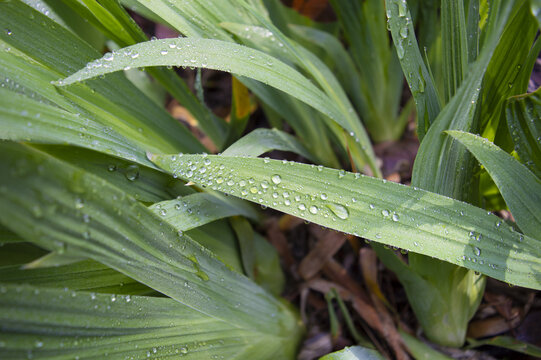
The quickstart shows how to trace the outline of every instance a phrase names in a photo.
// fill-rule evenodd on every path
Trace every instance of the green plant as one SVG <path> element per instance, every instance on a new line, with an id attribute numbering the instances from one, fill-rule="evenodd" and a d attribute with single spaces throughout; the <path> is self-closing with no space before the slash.
<path id="1" fill-rule="evenodd" d="M 414 20 L 405 1 L 398 0 L 354 2 L 331 1 L 349 46 L 347 51 L 334 36 L 336 28 L 321 29 L 272 0 L 220 1 L 122 1 L 147 17 L 169 25 L 187 37 L 146 41 L 146 36 L 117 1 L 0 1 L 0 72 L 2 79 L 0 94 L 1 154 L 0 213 L 2 252 L 15 254 L 0 264 L 1 352 L 4 357 L 85 358 L 109 356 L 119 358 L 171 357 L 261 359 L 294 358 L 304 330 L 294 309 L 278 297 L 285 283 L 276 251 L 252 227 L 262 216 L 252 202 L 369 240 L 384 264 L 397 274 L 428 338 L 451 347 L 463 345 L 466 326 L 481 300 L 485 275 L 519 286 L 541 289 L 540 179 L 539 94 L 523 95 L 541 43 L 534 38 L 539 26 L 532 14 L 537 2 L 441 1 L 441 52 L 421 53 L 413 27 L 419 23 L 419 43 L 437 48 L 440 40 L 428 36 L 438 26 L 420 15 L 438 9 L 413 2 Z M 273 125 L 287 120 L 296 136 L 277 130 L 258 129 L 241 138 L 248 118 L 241 110 L 228 123 L 214 115 L 175 73 L 171 66 L 214 69 L 229 72 L 257 96 Z M 415 162 L 411 188 L 383 180 L 364 125 L 376 141 L 396 139 L 402 132 L 411 104 L 398 111 L 402 87 L 400 63 L 417 108 L 417 125 L 421 146 Z M 207 148 L 148 95 L 156 88 L 166 90 L 189 110 L 222 155 L 206 155 Z M 257 158 L 272 149 L 297 153 L 314 164 Z M 509 208 L 517 222 L 510 225 L 489 212 Z M 410 251 L 408 264 L 378 243 Z M 134 80 L 133 69 L 144 68 L 155 81 Z M 375 177 L 336 169 L 347 162 Z M 404 338 L 412 353 L 424 350 L 405 333 Z M 395 47 L 389 46 L 384 17 L 386 13 Z M 437 68 L 432 72 L 424 59 L 430 57 Z M 349 353 L 374 351 L 354 347 Z M 106 44 L 113 52 L 99 53 Z"/>

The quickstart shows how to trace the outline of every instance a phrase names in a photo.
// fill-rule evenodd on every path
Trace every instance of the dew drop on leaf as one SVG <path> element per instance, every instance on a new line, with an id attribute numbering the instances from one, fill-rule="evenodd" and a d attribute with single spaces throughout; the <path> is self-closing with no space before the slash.
<path id="1" fill-rule="evenodd" d="M 139 177 L 139 167 L 136 165 L 131 165 L 127 167 L 125 174 L 126 179 L 127 179 L 130 181 L 134 181 L 138 179 Z"/>
<path id="2" fill-rule="evenodd" d="M 282 180 L 280 175 L 276 174 L 271 176 L 271 181 L 275 184 L 277 185 L 281 183 Z"/>
<path id="3" fill-rule="evenodd" d="M 329 209 L 333 213 L 339 218 L 345 220 L 349 217 L 349 212 L 347 208 L 339 204 L 336 204 L 332 203 L 330 204 L 326 204 L 326 205 Z"/>

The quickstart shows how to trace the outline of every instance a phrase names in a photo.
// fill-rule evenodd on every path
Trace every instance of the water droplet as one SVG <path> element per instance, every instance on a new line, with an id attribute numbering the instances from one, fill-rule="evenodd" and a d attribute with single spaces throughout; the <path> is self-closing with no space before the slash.
<path id="1" fill-rule="evenodd" d="M 338 177 L 341 178 L 345 176 L 346 174 L 345 170 L 340 170 L 338 173 Z"/>
<path id="2" fill-rule="evenodd" d="M 318 209 L 319 210 L 317 206 L 313 205 L 309 208 L 310 213 L 314 214 L 314 215 L 318 213 Z"/>
<path id="3" fill-rule="evenodd" d="M 320 196 L 320 197 L 322 200 L 326 200 L 328 199 L 328 195 L 324 193 L 323 192 Z"/>
<path id="4" fill-rule="evenodd" d="M 114 56 L 113 53 L 109 52 L 107 53 L 103 56 L 103 59 L 106 61 L 112 61 L 114 60 Z"/>
<path id="5" fill-rule="evenodd" d="M 481 254 L 481 249 L 477 247 L 472 247 L 473 251 L 476 256 L 480 256 Z"/>
<path id="6" fill-rule="evenodd" d="M 5 29 L 5 31 L 8 36 L 12 35 L 12 31 L 9 29 Z"/>
<path id="7" fill-rule="evenodd" d="M 282 180 L 280 175 L 276 174 L 271 176 L 271 181 L 275 184 L 277 185 L 281 183 Z"/>
<path id="8" fill-rule="evenodd" d="M 406 39 L 408 35 L 408 28 L 405 26 L 401 28 L 399 33 L 402 38 Z"/>
<path id="9" fill-rule="evenodd" d="M 399 218 L 398 214 L 394 213 L 392 216 L 392 220 L 396 222 L 400 221 L 399 220 Z"/>
<path id="10" fill-rule="evenodd" d="M 372 210 L 376 208 L 375 207 L 373 204 L 369 204 L 369 208 Z"/>
<path id="11" fill-rule="evenodd" d="M 261 184 L 261 187 L 264 189 L 268 189 L 269 187 L 269 183 L 267 181 L 263 181 Z"/>
<path id="12" fill-rule="evenodd" d="M 339 218 L 345 220 L 349 217 L 349 212 L 347 208 L 339 204 L 330 203 L 325 205 Z"/>
<path id="13" fill-rule="evenodd" d="M 108 170 L 109 172 L 113 172 L 117 170 L 117 166 L 115 164 L 112 164 L 108 165 Z"/>
<path id="14" fill-rule="evenodd" d="M 259 190 L 255 187 L 252 187 L 251 186 L 250 191 L 252 194 L 256 194 L 258 191 Z"/>
<path id="15" fill-rule="evenodd" d="M 127 167 L 125 174 L 126 179 L 127 179 L 130 181 L 134 181 L 138 179 L 139 177 L 139 168 L 138 166 L 134 164 Z"/>
<path id="16" fill-rule="evenodd" d="M 304 211 L 306 210 L 306 208 L 305 204 L 301 204 L 298 206 L 299 210 Z"/>
<path id="17" fill-rule="evenodd" d="M 80 209 L 84 207 L 84 203 L 82 199 L 80 198 L 76 198 L 75 201 L 75 207 L 76 209 Z"/>

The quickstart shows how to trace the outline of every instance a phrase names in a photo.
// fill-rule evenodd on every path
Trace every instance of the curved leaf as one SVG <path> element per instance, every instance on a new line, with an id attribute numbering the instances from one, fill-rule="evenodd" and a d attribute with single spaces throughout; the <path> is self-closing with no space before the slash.
<path id="1" fill-rule="evenodd" d="M 506 106 L 506 114 L 509 131 L 515 145 L 515 150 L 528 168 L 539 178 L 541 178 L 541 123 L 539 120 L 541 117 L 541 88 L 531 94 L 508 98 Z"/>
<path id="2" fill-rule="evenodd" d="M 521 230 L 526 234 L 537 239 L 541 239 L 541 181 L 524 165 L 507 153 L 486 139 L 476 135 L 458 131 L 447 131 L 446 133 L 453 137 L 465 146 L 478 160 L 485 168 L 493 180 L 496 184 Z"/>
<path id="3" fill-rule="evenodd" d="M 515 232 L 497 217 L 480 208 L 430 192 L 348 172 L 291 162 L 253 158 L 235 158 L 220 156 L 185 155 L 172 160 L 170 155 L 148 155 L 161 168 L 184 179 L 205 184 L 213 189 L 234 195 L 305 219 L 331 228 L 463 266 L 513 284 L 537 289 L 541 288 L 541 252 L 537 240 Z M 217 183 L 212 179 L 220 171 L 226 176 L 223 183 Z"/>
<path id="4" fill-rule="evenodd" d="M 335 105 L 335 99 L 326 94 L 300 73 L 276 58 L 257 50 L 229 42 L 206 39 L 179 38 L 153 41 L 134 45 L 106 55 L 101 59 L 88 63 L 85 68 L 57 83 L 61 85 L 66 85 L 129 68 L 152 66 L 183 66 L 214 69 L 233 73 L 237 76 L 243 76 L 259 81 L 283 91 L 315 108 L 332 119 L 349 133 L 359 136 L 364 145 L 368 140 L 359 123 L 353 122 L 349 113 Z M 367 161 L 374 162 L 368 145 L 363 151 Z"/>
<path id="5" fill-rule="evenodd" d="M 240 139 L 233 144 L 222 153 L 225 156 L 252 156 L 256 157 L 264 153 L 274 150 L 289 151 L 298 154 L 311 161 L 315 162 L 314 158 L 294 136 L 277 129 L 256 129 Z"/>

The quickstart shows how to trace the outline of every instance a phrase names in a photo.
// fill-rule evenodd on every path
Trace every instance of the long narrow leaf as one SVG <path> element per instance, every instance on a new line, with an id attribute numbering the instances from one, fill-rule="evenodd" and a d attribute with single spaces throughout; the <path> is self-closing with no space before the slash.
<path id="1" fill-rule="evenodd" d="M 267 350 L 275 354 L 278 350 L 287 359 L 295 346 L 299 329 L 295 318 L 286 307 L 248 279 L 230 270 L 205 249 L 185 235 L 178 234 L 176 230 L 131 197 L 99 178 L 23 145 L 2 143 L 0 167 L 3 174 L 0 190 L 0 221 L 24 237 L 52 250 L 68 250 L 74 254 L 92 258 L 115 269 L 140 282 L 165 294 L 203 314 L 243 328 L 266 333 L 270 340 Z M 40 208 L 41 212 L 36 214 L 31 211 L 35 208 Z M 37 168 L 41 166 L 47 170 L 40 173 Z M 88 222 L 83 221 L 87 215 L 91 218 Z"/>
<path id="2" fill-rule="evenodd" d="M 509 131 L 515 145 L 515 150 L 526 165 L 539 178 L 541 178 L 541 123 L 539 120 L 541 116 L 541 88 L 534 93 L 510 98 L 507 102 L 506 107 L 506 114 Z"/>
<path id="3" fill-rule="evenodd" d="M 541 282 L 538 240 L 517 233 L 495 216 L 468 204 L 426 191 L 338 170 L 289 162 L 251 158 L 236 158 L 217 156 L 186 155 L 173 161 L 170 155 L 149 155 L 151 160 L 167 171 L 187 180 L 206 184 L 212 188 L 233 195 L 300 217 L 312 222 L 379 242 L 427 255 L 475 270 L 510 283 L 533 288 L 541 288 Z M 220 171 L 227 175 L 226 182 L 218 184 L 212 179 Z"/>
<path id="4" fill-rule="evenodd" d="M 0 332 L 2 339 L 0 350 L 0 356 L 4 359 L 34 358 L 41 359 L 66 359 L 70 358 L 93 359 L 113 358 L 162 359 L 166 357 L 192 356 L 194 358 L 221 356 L 241 360 L 236 355 L 254 339 L 253 334 L 225 322 L 210 318 L 171 299 L 144 297 L 125 295 L 109 295 L 75 291 L 68 289 L 56 289 L 8 284 L 1 284 L 0 289 Z"/>

